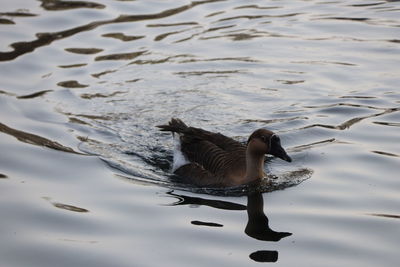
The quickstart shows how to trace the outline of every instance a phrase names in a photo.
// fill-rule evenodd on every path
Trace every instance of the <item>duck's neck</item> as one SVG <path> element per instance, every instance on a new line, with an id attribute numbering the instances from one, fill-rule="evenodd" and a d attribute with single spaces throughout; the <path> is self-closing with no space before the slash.
<path id="1" fill-rule="evenodd" d="M 247 182 L 250 182 L 256 180 L 261 179 L 265 176 L 264 171 L 264 165 L 265 155 L 263 154 L 255 154 L 248 151 L 246 151 L 246 173 L 245 178 Z"/>

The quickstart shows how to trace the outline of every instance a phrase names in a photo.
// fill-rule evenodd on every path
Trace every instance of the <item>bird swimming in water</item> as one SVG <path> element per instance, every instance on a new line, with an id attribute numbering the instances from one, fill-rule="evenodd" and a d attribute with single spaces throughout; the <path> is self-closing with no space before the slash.
<path id="1" fill-rule="evenodd" d="M 172 132 L 176 141 L 173 170 L 176 175 L 180 176 L 182 182 L 192 184 L 201 187 L 228 187 L 246 184 L 263 179 L 266 175 L 264 171 L 265 154 L 272 155 L 280 158 L 291 163 L 291 158 L 287 155 L 286 151 L 282 148 L 279 136 L 271 131 L 262 128 L 253 132 L 248 139 L 247 144 L 243 144 L 233 139 L 219 133 L 215 133 L 198 128 L 187 126 L 181 119 L 172 118 L 168 124 L 156 126 L 162 131 L 168 131 Z"/>

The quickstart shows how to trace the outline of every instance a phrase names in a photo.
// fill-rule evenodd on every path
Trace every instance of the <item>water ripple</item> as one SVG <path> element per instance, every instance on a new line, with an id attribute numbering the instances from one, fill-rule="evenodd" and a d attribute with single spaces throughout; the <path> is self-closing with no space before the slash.
<path id="1" fill-rule="evenodd" d="M 19 1 L 5 0 L 0 15 L 2 35 L 0 58 L 0 114 L 0 181 L 2 188 L 0 207 L 4 242 L 0 242 L 0 265 L 11 266 L 157 266 L 167 264 L 177 266 L 246 266 L 260 262 L 275 262 L 284 266 L 343 265 L 366 266 L 398 266 L 398 223 L 400 154 L 398 130 L 400 126 L 399 63 L 400 1 L 251 1 L 109 1 L 97 0 L 79 1 L 59 0 Z M 293 159 L 290 164 L 268 157 L 265 169 L 269 176 L 259 184 L 227 188 L 195 188 L 182 182 L 171 173 L 173 146 L 170 136 L 161 134 L 155 126 L 169 121 L 171 117 L 179 117 L 190 125 L 225 134 L 243 143 L 256 128 L 267 128 L 279 134 L 283 145 Z M 276 227 L 289 230 L 283 233 L 269 229 L 268 216 Z"/>
<path id="2" fill-rule="evenodd" d="M 76 151 L 71 148 L 64 146 L 59 143 L 37 135 L 22 131 L 9 127 L 6 125 L 2 123 L 0 123 L 0 132 L 10 135 L 16 138 L 20 141 L 26 143 L 50 148 L 56 150 L 65 152 L 79 154 L 83 154 L 81 153 Z"/>
<path id="3" fill-rule="evenodd" d="M 223 1 L 221 0 L 208 0 L 202 1 L 193 2 L 190 4 L 175 8 L 166 10 L 159 13 L 154 14 L 138 15 L 121 15 L 114 19 L 110 20 L 96 21 L 80 26 L 66 30 L 52 33 L 43 33 L 37 34 L 37 39 L 33 41 L 27 42 L 18 42 L 10 44 L 10 45 L 14 50 L 10 52 L 0 52 L 0 61 L 7 61 L 12 60 L 24 54 L 32 52 L 39 47 L 51 44 L 52 42 L 69 37 L 81 32 L 92 30 L 98 27 L 109 24 L 116 23 L 134 22 L 138 21 L 155 19 L 159 19 L 164 17 L 168 17 L 185 11 L 194 7 L 198 5 L 204 4 L 212 2 Z M 12 13 L 11 15 L 21 15 L 20 13 Z M 6 13 L 3 15 L 9 15 L 11 14 Z"/>

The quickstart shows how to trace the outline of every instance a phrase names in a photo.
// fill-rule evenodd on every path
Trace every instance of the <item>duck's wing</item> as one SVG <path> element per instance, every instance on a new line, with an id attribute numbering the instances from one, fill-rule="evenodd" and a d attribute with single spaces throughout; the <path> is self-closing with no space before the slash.
<path id="1" fill-rule="evenodd" d="M 172 118 L 170 122 L 166 125 L 161 125 L 157 126 L 163 131 L 169 131 L 177 133 L 184 137 L 187 142 L 197 141 L 198 140 L 202 140 L 207 141 L 216 146 L 229 153 L 232 152 L 237 152 L 238 150 L 242 150 L 246 147 L 243 144 L 231 138 L 219 133 L 210 132 L 200 128 L 190 127 L 188 126 L 182 121 L 180 119 Z"/>
<path id="2" fill-rule="evenodd" d="M 177 169 L 174 173 L 180 177 L 180 181 L 184 183 L 195 185 L 201 187 L 205 187 L 209 186 L 216 187 L 220 187 L 224 186 L 223 182 L 221 178 L 216 176 L 212 173 L 205 169 L 197 163 L 192 162 L 182 166 Z"/>
<path id="3" fill-rule="evenodd" d="M 222 148 L 214 143 L 207 140 L 200 139 L 196 138 L 192 138 L 192 136 L 183 135 L 180 139 L 181 141 L 181 150 L 182 152 L 190 162 L 196 163 L 209 172 L 215 176 L 224 178 L 234 169 L 245 168 L 245 149 L 243 146 L 239 146 L 234 150 L 227 151 Z"/>
<path id="4" fill-rule="evenodd" d="M 245 154 L 246 146 L 235 140 L 218 133 L 210 132 L 199 128 L 189 127 L 179 119 L 172 119 L 168 125 L 157 126 L 163 131 L 169 131 L 177 133 L 180 135 L 180 143 L 181 151 L 190 162 L 198 165 L 216 179 L 218 178 L 222 179 L 227 178 L 227 174 L 231 172 L 233 169 L 240 170 L 245 168 Z"/>

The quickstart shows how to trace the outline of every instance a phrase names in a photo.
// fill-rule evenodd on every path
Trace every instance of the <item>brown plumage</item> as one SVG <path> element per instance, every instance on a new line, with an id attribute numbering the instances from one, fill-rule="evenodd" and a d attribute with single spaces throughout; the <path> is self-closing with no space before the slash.
<path id="1" fill-rule="evenodd" d="M 264 164 L 265 154 L 270 154 L 290 162 L 291 158 L 287 155 L 285 151 L 281 146 L 279 137 L 271 131 L 264 129 L 258 129 L 251 134 L 246 145 L 243 144 L 219 133 L 214 133 L 198 128 L 188 126 L 179 119 L 173 119 L 166 125 L 161 125 L 157 126 L 163 131 L 169 131 L 173 133 L 179 134 L 179 138 L 181 151 L 188 163 L 178 167 L 174 173 L 181 177 L 182 181 L 188 183 L 203 187 L 207 186 L 220 187 L 234 186 L 244 184 L 264 178 Z"/>

